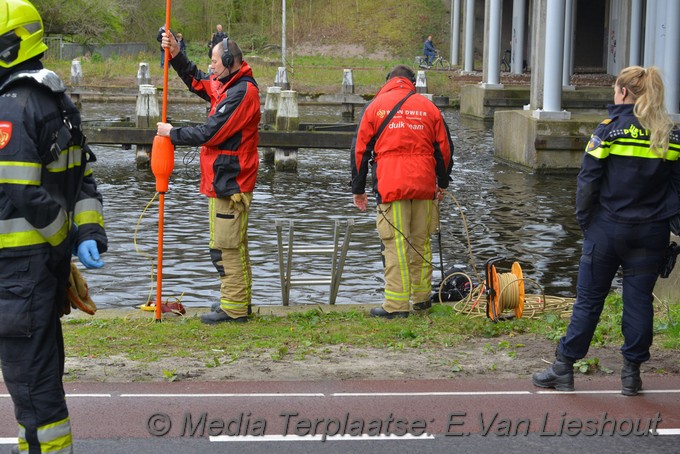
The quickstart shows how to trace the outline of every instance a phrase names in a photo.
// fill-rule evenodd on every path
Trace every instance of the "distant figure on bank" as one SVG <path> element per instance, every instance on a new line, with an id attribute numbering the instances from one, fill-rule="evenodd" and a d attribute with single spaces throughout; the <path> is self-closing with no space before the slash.
<path id="1" fill-rule="evenodd" d="M 431 65 L 436 54 L 436 50 L 433 44 L 432 39 L 432 35 L 428 35 L 423 47 L 423 53 L 426 57 L 425 63 L 429 66 Z"/>
<path id="2" fill-rule="evenodd" d="M 215 46 L 223 41 L 227 36 L 223 31 L 221 24 L 216 24 L 216 31 L 212 35 L 210 40 L 208 44 L 208 55 L 210 59 L 212 56 L 212 51 Z"/>
<path id="3" fill-rule="evenodd" d="M 567 391 L 574 391 L 573 364 L 586 356 L 613 280 L 621 267 L 623 308 L 621 328 L 625 341 L 621 349 L 623 364 L 621 371 L 622 395 L 635 396 L 642 388 L 640 365 L 649 359 L 653 335 L 653 292 L 669 243 L 670 220 L 680 213 L 680 129 L 673 130 L 673 124 L 664 107 L 664 87 L 660 72 L 656 67 L 645 68 L 634 66 L 622 70 L 614 86 L 614 105 L 609 105 L 609 116 L 595 130 L 587 146 L 577 181 L 576 200 L 576 218 L 584 234 L 583 248 L 578 272 L 577 295 L 566 334 L 557 345 L 554 364 L 542 372 L 533 374 L 533 385 Z"/>
<path id="4" fill-rule="evenodd" d="M 261 118 L 259 91 L 250 67 L 243 59 L 242 52 L 236 42 L 227 38 L 214 46 L 211 61 L 211 75 L 205 74 L 179 50 L 179 45 L 171 34 L 163 34 L 162 47 L 170 49 L 172 66 L 191 92 L 210 102 L 211 106 L 206 123 L 198 126 L 174 127 L 168 123 L 158 123 L 158 136 L 169 136 L 174 145 L 202 145 L 200 156 L 201 177 L 200 192 L 209 198 L 210 256 L 221 280 L 220 301 L 211 305 L 212 311 L 201 316 L 201 322 L 208 324 L 216 324 L 226 322 L 247 322 L 252 296 L 252 276 L 248 245 L 248 218 L 259 165 L 258 146 L 259 137 L 258 126 Z"/>
<path id="5" fill-rule="evenodd" d="M 181 52 L 186 53 L 186 43 L 184 39 L 183 40 L 183 35 L 182 33 L 178 33 L 177 36 L 177 41 L 179 45 L 180 51 Z"/>
<path id="6" fill-rule="evenodd" d="M 376 224 L 378 235 L 383 245 L 385 289 L 383 305 L 370 309 L 370 315 L 388 319 L 409 317 L 410 301 L 415 311 L 430 308 L 432 269 L 432 253 L 429 236 L 438 228 L 438 203 L 443 197 L 443 190 L 448 187 L 452 164 L 453 147 L 448 128 L 439 109 L 429 99 L 415 93 L 415 73 L 405 65 L 397 65 L 388 75 L 388 80 L 375 97 L 364 109 L 351 150 L 352 189 L 354 206 L 365 212 L 369 203 L 365 188 L 370 166 L 373 177 L 373 187 L 377 203 Z"/>

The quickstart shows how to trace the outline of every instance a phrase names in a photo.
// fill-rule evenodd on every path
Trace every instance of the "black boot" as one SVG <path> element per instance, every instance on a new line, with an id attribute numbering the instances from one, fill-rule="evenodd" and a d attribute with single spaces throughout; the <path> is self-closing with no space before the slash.
<path id="1" fill-rule="evenodd" d="M 533 374 L 532 380 L 534 385 L 543 388 L 553 388 L 559 391 L 574 391 L 573 362 L 564 357 L 560 354 L 556 352 L 556 358 L 554 363 L 542 372 Z"/>
<path id="2" fill-rule="evenodd" d="M 640 363 L 631 362 L 624 358 L 623 362 L 623 366 L 621 370 L 622 394 L 626 396 L 635 396 L 642 388 L 642 381 L 640 375 Z"/>

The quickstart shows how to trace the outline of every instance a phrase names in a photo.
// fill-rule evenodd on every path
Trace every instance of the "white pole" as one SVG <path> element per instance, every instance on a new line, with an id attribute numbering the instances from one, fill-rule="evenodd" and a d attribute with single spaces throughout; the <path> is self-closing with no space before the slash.
<path id="1" fill-rule="evenodd" d="M 655 54 L 654 56 L 656 31 L 655 32 L 656 22 L 656 0 L 647 0 L 645 20 L 645 29 L 644 52 L 644 66 L 648 67 L 653 65 L 655 61 Z"/>
<path id="2" fill-rule="evenodd" d="M 632 0 L 630 16 L 631 20 L 630 27 L 631 32 L 630 39 L 630 47 L 629 64 L 632 66 L 639 66 L 641 61 L 640 56 L 640 52 L 642 37 L 641 35 L 642 29 L 641 19 L 642 15 L 642 0 Z"/>
<path id="3" fill-rule="evenodd" d="M 451 65 L 458 65 L 459 58 L 460 36 L 460 0 L 452 0 L 452 25 L 451 48 Z"/>
<path id="4" fill-rule="evenodd" d="M 525 0 L 514 0 L 513 3 L 512 33 L 511 58 L 511 70 L 513 74 L 522 74 L 524 69 L 524 46 L 525 24 L 526 15 Z"/>
<path id="5" fill-rule="evenodd" d="M 489 46 L 487 66 L 488 70 L 487 73 L 488 83 L 494 85 L 500 84 L 500 46 L 501 24 L 501 0 L 490 0 L 489 7 L 489 37 L 488 44 Z"/>
<path id="6" fill-rule="evenodd" d="M 565 12 L 564 39 L 563 69 L 562 72 L 562 85 L 566 87 L 570 86 L 571 72 L 572 41 L 573 35 L 572 33 L 573 29 L 573 0 L 566 0 Z"/>
<path id="7" fill-rule="evenodd" d="M 666 107 L 669 113 L 675 116 L 680 113 L 680 27 L 676 24 L 680 24 L 680 2 L 674 0 L 668 2 L 666 13 L 666 24 L 675 24 L 675 26 L 668 27 L 665 43 L 664 75 L 665 79 L 665 97 Z"/>
<path id="8" fill-rule="evenodd" d="M 464 72 L 472 72 L 474 67 L 474 32 L 475 14 L 474 10 L 475 0 L 467 0 L 466 4 L 465 15 L 466 24 L 465 31 L 465 53 Z"/>
<path id="9" fill-rule="evenodd" d="M 282 65 L 284 68 L 287 67 L 286 56 L 286 0 L 282 0 L 282 43 L 281 47 L 282 51 Z"/>
<path id="10" fill-rule="evenodd" d="M 562 66 L 563 62 L 564 38 L 564 30 L 565 0 L 547 0 L 545 57 L 544 88 L 544 105 L 543 110 L 551 112 L 557 112 L 561 111 L 561 92 L 562 88 L 561 79 Z"/>

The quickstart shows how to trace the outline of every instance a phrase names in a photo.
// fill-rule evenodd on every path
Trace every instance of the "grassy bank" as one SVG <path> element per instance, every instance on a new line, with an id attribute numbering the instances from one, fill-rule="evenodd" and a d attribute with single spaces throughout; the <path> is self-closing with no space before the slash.
<path id="1" fill-rule="evenodd" d="M 307 354 L 316 353 L 329 346 L 350 346 L 354 348 L 382 348 L 395 350 L 420 349 L 464 349 L 471 343 L 485 343 L 485 348 L 505 351 L 509 355 L 523 346 L 504 339 L 526 334 L 532 335 L 538 342 L 555 343 L 565 332 L 567 321 L 552 313 L 546 313 L 534 319 L 524 318 L 492 323 L 485 317 L 471 317 L 455 312 L 450 305 L 436 305 L 425 314 L 397 320 L 383 320 L 369 317 L 366 312 L 352 309 L 340 311 L 327 307 L 301 312 L 291 312 L 283 316 L 256 315 L 246 324 L 203 325 L 196 316 L 175 318 L 156 323 L 150 318 L 128 318 L 123 316 L 105 319 L 94 317 L 67 320 L 64 324 L 64 333 L 70 356 L 103 357 L 123 354 L 137 361 L 153 361 L 162 357 L 186 357 L 203 358 L 207 366 L 217 361 L 214 348 L 228 348 L 228 356 L 233 362 L 246 352 L 269 351 L 273 361 L 290 355 L 295 359 L 303 359 Z M 622 302 L 618 295 L 611 295 L 608 299 L 593 341 L 593 346 L 619 345 L 623 342 L 620 330 Z M 680 305 L 668 309 L 659 305 L 655 324 L 655 345 L 659 348 L 677 350 L 680 346 Z"/>
<path id="2" fill-rule="evenodd" d="M 386 74 L 397 64 L 413 65 L 413 61 L 393 59 L 387 60 L 370 59 L 365 57 L 341 58 L 318 56 L 301 56 L 290 59 L 287 71 L 291 88 L 305 95 L 335 94 L 340 92 L 344 69 L 352 69 L 356 93 L 360 95 L 374 95 L 384 83 Z M 163 71 L 159 66 L 160 52 L 151 54 L 141 54 L 136 57 L 115 57 L 105 60 L 95 57 L 81 60 L 83 79 L 82 86 L 101 87 L 133 87 L 137 85 L 136 77 L 140 62 L 149 62 L 152 83 L 161 89 L 163 85 Z M 427 71 L 428 92 L 448 97 L 452 100 L 458 100 L 462 80 L 457 80 L 453 71 Z M 256 79 L 261 87 L 273 86 L 281 61 L 272 56 L 264 55 L 246 55 L 246 60 L 252 68 Z M 46 67 L 58 73 L 66 83 L 70 84 L 71 61 L 49 59 L 44 62 Z M 195 51 L 189 53 L 189 57 L 206 72 L 209 61 L 206 54 Z M 171 69 L 169 79 L 169 89 L 174 90 L 187 90 L 175 73 Z"/>

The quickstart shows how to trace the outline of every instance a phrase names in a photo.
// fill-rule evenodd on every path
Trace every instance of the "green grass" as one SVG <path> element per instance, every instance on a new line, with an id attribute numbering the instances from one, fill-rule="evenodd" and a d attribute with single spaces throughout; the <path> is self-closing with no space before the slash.
<path id="1" fill-rule="evenodd" d="M 165 357 L 202 357 L 210 368 L 219 365 L 217 358 L 226 352 L 233 361 L 249 351 L 270 351 L 272 359 L 279 360 L 288 355 L 301 360 L 308 354 L 322 354 L 328 346 L 374 347 L 394 350 L 455 348 L 463 349 L 472 342 L 483 342 L 489 350 L 500 351 L 512 357 L 520 345 L 506 339 L 521 334 L 531 334 L 554 343 L 565 333 L 567 322 L 548 313 L 537 319 L 518 319 L 494 323 L 485 318 L 470 318 L 452 311 L 451 306 L 435 305 L 426 316 L 413 316 L 406 319 L 386 320 L 372 318 L 362 311 L 352 310 L 344 312 L 318 309 L 289 314 L 283 317 L 269 316 L 254 316 L 248 324 L 227 324 L 208 326 L 201 323 L 198 317 L 187 317 L 156 323 L 147 320 L 118 318 L 108 319 L 74 319 L 64 322 L 64 337 L 70 355 L 96 357 L 124 354 L 131 359 L 143 361 L 154 361 L 161 355 Z M 620 296 L 614 295 L 607 300 L 593 343 L 599 345 L 620 345 L 622 341 L 620 330 Z M 655 324 L 655 344 L 665 349 L 679 349 L 680 306 L 676 305 L 669 310 L 674 324 L 669 323 L 666 312 L 656 317 Z"/>

